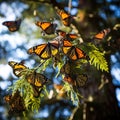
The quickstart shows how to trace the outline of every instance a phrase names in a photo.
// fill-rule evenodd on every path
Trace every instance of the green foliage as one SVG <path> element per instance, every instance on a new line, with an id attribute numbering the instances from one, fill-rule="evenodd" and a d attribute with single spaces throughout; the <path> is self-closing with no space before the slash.
<path id="1" fill-rule="evenodd" d="M 100 52 L 98 48 L 94 45 L 90 43 L 87 45 L 87 49 L 89 49 L 89 55 L 90 61 L 89 59 L 90 64 L 95 66 L 98 70 L 100 70 L 108 72 L 109 71 L 107 62 L 104 56 L 105 56 L 105 53 L 104 52 Z"/>
<path id="2" fill-rule="evenodd" d="M 28 111 L 29 110 L 32 111 L 30 110 L 37 112 L 38 112 L 40 106 L 41 100 L 40 98 L 36 98 L 32 96 L 30 97 L 31 96 L 26 96 L 24 100 L 25 100 L 25 104 Z"/>
<path id="3" fill-rule="evenodd" d="M 77 93 L 78 92 L 75 92 L 72 86 L 73 85 L 68 84 L 70 83 L 65 82 L 63 88 L 65 90 L 66 90 L 68 98 L 70 98 L 70 99 L 73 103 L 73 104 L 78 106 L 79 104 L 79 99 Z"/>

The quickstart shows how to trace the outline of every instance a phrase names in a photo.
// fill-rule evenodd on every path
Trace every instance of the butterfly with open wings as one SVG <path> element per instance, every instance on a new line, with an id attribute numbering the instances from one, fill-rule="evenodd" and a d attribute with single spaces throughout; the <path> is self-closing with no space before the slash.
<path id="1" fill-rule="evenodd" d="M 37 73 L 34 71 L 32 73 L 27 75 L 26 78 L 27 80 L 31 85 L 33 89 L 34 95 L 33 93 L 34 97 L 39 97 L 39 96 L 43 89 L 43 86 L 48 82 L 48 78 L 46 78 L 43 74 Z"/>
<path id="2" fill-rule="evenodd" d="M 37 21 L 35 24 L 42 29 L 42 32 L 48 34 L 48 35 L 56 33 L 55 32 L 55 30 L 57 26 L 57 24 L 54 24 L 50 22 L 45 22 Z"/>
<path id="3" fill-rule="evenodd" d="M 108 32 L 109 34 L 111 30 L 109 29 L 111 28 L 106 28 L 108 29 L 104 29 L 98 33 L 93 37 L 94 39 L 103 40 L 108 34 Z"/>
<path id="4" fill-rule="evenodd" d="M 68 13 L 63 10 L 57 9 L 57 13 L 60 17 L 62 21 L 62 23 L 66 26 L 70 26 L 70 25 L 72 21 L 72 16 Z"/>
<path id="5" fill-rule="evenodd" d="M 67 33 L 61 30 L 56 30 L 57 35 L 60 36 L 61 36 L 65 39 L 70 40 L 68 41 L 73 41 L 73 40 L 78 38 L 80 37 L 76 34 L 71 33 Z"/>
<path id="6" fill-rule="evenodd" d="M 20 63 L 13 61 L 9 61 L 8 63 L 13 69 L 13 73 L 18 77 L 20 77 L 23 70 L 28 68 L 25 66 L 23 61 L 19 62 Z"/>
<path id="7" fill-rule="evenodd" d="M 77 47 L 73 46 L 71 42 L 67 40 L 65 40 L 63 41 L 63 45 L 62 49 L 64 54 L 68 56 L 68 58 L 72 60 L 76 60 L 80 59 L 87 58 L 86 53 L 85 55 L 84 51 Z"/>
<path id="8" fill-rule="evenodd" d="M 34 53 L 40 57 L 42 59 L 48 59 L 53 56 L 56 56 L 58 54 L 59 42 L 57 41 L 53 41 L 51 42 L 50 42 L 38 45 L 33 47 L 29 49 L 28 50 L 28 54 L 30 54 Z"/>

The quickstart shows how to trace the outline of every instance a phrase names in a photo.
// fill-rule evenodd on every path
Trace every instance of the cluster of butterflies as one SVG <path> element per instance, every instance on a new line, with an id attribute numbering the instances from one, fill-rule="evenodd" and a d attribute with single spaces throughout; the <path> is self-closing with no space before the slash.
<path id="1" fill-rule="evenodd" d="M 49 22 L 45 22 L 37 21 L 35 24 L 42 29 L 43 32 L 49 35 L 50 34 L 54 34 L 55 32 L 55 30 L 57 26 L 56 24 Z M 60 17 L 61 20 L 65 27 L 66 26 L 70 26 L 70 23 L 71 25 L 73 19 L 74 19 L 71 15 L 63 10 L 57 9 L 56 8 L 57 13 Z M 19 20 L 11 21 L 6 21 L 2 23 L 4 26 L 8 27 L 9 31 L 14 32 L 19 30 L 21 23 L 21 19 L 17 19 Z M 96 34 L 93 38 L 93 39 L 97 39 L 101 40 L 105 38 L 105 37 L 110 31 L 110 29 L 108 28 L 106 29 L 105 29 Z"/>
<path id="2" fill-rule="evenodd" d="M 61 73 L 65 75 L 64 76 L 63 80 L 67 82 L 73 86 L 76 86 L 74 87 L 79 88 L 85 85 L 88 79 L 87 75 L 86 74 L 82 74 L 74 73 L 73 72 L 71 68 L 72 66 L 68 60 L 62 67 L 60 70 Z"/>
<path id="3" fill-rule="evenodd" d="M 61 57 L 62 56 L 66 56 L 67 58 L 65 63 L 62 67 L 60 71 L 63 75 L 64 73 L 64 81 L 65 81 L 73 85 L 74 86 L 81 87 L 79 86 L 84 86 L 88 78 L 86 74 L 79 74 L 75 73 L 73 74 L 71 70 L 71 66 L 69 62 L 67 61 L 71 60 L 74 61 L 80 59 L 87 59 L 88 57 L 85 52 L 81 49 L 73 45 L 72 42 L 75 39 L 79 38 L 79 35 L 70 33 L 67 33 L 61 30 L 56 30 L 57 24 L 56 24 L 49 22 L 45 22 L 37 21 L 35 24 L 39 27 L 40 27 L 43 33 L 46 34 L 50 35 L 51 34 L 57 33 L 58 36 L 50 42 L 41 44 L 36 46 L 34 46 L 28 49 L 28 54 L 33 54 L 33 53 L 37 55 L 42 59 L 48 59 L 52 57 L 53 58 L 57 59 Z M 36 97 L 39 97 L 40 94 L 44 85 L 48 82 L 48 79 L 42 74 L 38 73 L 35 71 L 34 71 L 27 75 L 26 76 L 26 80 L 29 82 L 33 89 L 35 98 Z M 5 97 L 6 102 L 9 103 L 10 107 L 10 112 L 16 111 L 21 112 L 19 111 L 24 111 L 25 109 L 22 98 L 20 95 L 19 91 L 15 91 L 17 92 L 13 95 L 9 95 Z M 18 63 L 14 61 L 10 61 L 8 64 L 13 68 L 13 72 L 17 77 L 21 77 L 22 76 L 24 71 L 29 68 L 25 66 L 23 62 Z M 68 13 L 63 10 L 61 10 L 57 9 L 57 14 L 59 15 L 62 22 L 64 26 L 70 26 L 71 23 L 73 19 L 73 17 Z M 19 30 L 21 23 L 22 20 L 20 19 L 13 21 L 6 21 L 2 23 L 4 26 L 8 27 L 9 31 L 14 32 Z M 110 31 L 109 27 L 108 29 L 105 29 L 99 33 L 98 33 L 95 35 L 94 35 L 93 39 L 103 40 Z M 17 105 L 17 109 L 16 107 Z"/>
<path id="4" fill-rule="evenodd" d="M 44 75 L 36 72 L 37 71 L 33 71 L 29 73 L 27 72 L 28 74 L 25 76 L 25 80 L 26 79 L 29 84 L 30 82 L 31 87 L 32 85 L 33 91 L 33 96 L 35 97 L 39 97 L 40 94 L 43 88 L 43 86 L 47 84 L 48 80 Z M 20 63 L 13 61 L 9 61 L 8 64 L 13 68 L 13 72 L 17 77 L 21 77 L 22 76 L 25 71 L 26 73 L 26 70 L 28 70 L 30 69 L 23 64 L 25 63 L 21 61 Z"/>
<path id="5" fill-rule="evenodd" d="M 49 34 L 53 34 L 54 33 L 57 26 L 57 25 L 50 22 L 41 22 L 37 21 L 35 24 L 40 27 L 43 31 L 44 33 Z M 72 16 L 66 12 L 62 10 L 59 10 L 58 8 L 57 13 L 60 17 L 62 21 L 62 22 L 65 26 L 69 26 L 70 25 L 72 20 Z M 14 21 L 6 21 L 2 23 L 4 25 L 8 27 L 9 31 L 14 32 L 18 30 L 19 30 L 20 25 L 21 23 L 21 19 Z"/>
<path id="6" fill-rule="evenodd" d="M 82 59 L 83 58 L 87 58 L 86 53 L 85 55 L 84 51 L 79 48 L 74 46 L 69 40 L 65 38 L 66 39 L 62 39 L 62 41 L 54 40 L 50 42 L 42 44 L 29 48 L 27 52 L 29 53 L 27 54 L 33 54 L 33 53 L 37 55 L 42 59 L 48 59 L 52 57 L 53 58 L 57 58 L 59 55 L 59 59 L 60 57 L 63 52 L 65 56 L 66 55 L 69 59 L 74 60 Z"/>
<path id="7" fill-rule="evenodd" d="M 42 74 L 35 72 L 37 71 L 31 71 L 30 73 L 26 70 L 30 70 L 29 68 L 25 66 L 23 61 L 20 62 L 20 63 L 13 61 L 9 61 L 8 64 L 12 67 L 14 75 L 18 76 L 16 77 L 21 77 L 24 73 L 25 72 L 29 73 L 25 76 L 25 80 L 27 80 L 28 84 L 29 82 L 32 87 L 33 91 L 33 96 L 37 98 L 38 96 L 39 98 L 41 91 L 42 93 L 43 87 L 43 86 L 47 84 L 48 83 L 48 79 Z M 7 104 L 8 103 L 10 107 L 8 114 L 9 112 L 9 114 L 13 113 L 17 114 L 21 113 L 26 110 L 24 103 L 23 97 L 20 94 L 19 90 L 15 90 L 17 91 L 14 94 L 10 95 L 6 95 L 4 98 Z"/>
<path id="8" fill-rule="evenodd" d="M 20 93 L 18 90 L 12 95 L 6 95 L 4 98 L 7 104 L 8 103 L 10 107 L 9 110 L 8 114 L 9 112 L 10 116 L 12 113 L 16 113 L 19 114 L 26 110 L 24 102 L 23 97 L 21 97 Z"/>

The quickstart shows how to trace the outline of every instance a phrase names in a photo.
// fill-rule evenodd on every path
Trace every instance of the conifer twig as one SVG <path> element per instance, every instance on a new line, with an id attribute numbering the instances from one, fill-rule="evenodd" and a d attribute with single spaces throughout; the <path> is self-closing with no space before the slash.
<path id="1" fill-rule="evenodd" d="M 74 108 L 69 119 L 69 120 L 73 120 L 74 116 L 76 112 L 79 108 L 79 106 L 78 106 Z"/>

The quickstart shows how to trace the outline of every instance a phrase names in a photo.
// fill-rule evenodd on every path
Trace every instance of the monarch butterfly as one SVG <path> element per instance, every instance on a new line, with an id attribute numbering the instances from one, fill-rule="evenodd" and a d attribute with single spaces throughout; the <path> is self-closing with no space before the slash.
<path id="1" fill-rule="evenodd" d="M 85 51 L 83 51 L 79 48 L 76 47 L 71 44 L 72 43 L 67 40 L 64 40 L 63 43 L 63 48 L 62 49 L 64 54 L 66 54 L 71 60 L 75 60 L 83 58 L 86 58 L 87 57 L 85 53 L 83 52 Z"/>
<path id="2" fill-rule="evenodd" d="M 74 79 L 73 81 L 73 77 L 69 76 L 71 75 L 67 75 L 64 77 L 64 81 L 65 81 L 73 85 L 74 86 L 79 87 L 84 86 L 86 82 L 88 79 L 87 75 L 85 74 L 76 74 L 75 76 L 74 74 Z"/>
<path id="3" fill-rule="evenodd" d="M 105 38 L 107 34 L 111 31 L 110 28 L 106 28 L 108 29 L 105 29 L 98 33 L 94 36 L 94 39 L 98 39 L 101 40 Z"/>
<path id="4" fill-rule="evenodd" d="M 72 19 L 71 15 L 66 12 L 63 10 L 57 10 L 57 12 L 61 19 L 63 24 L 66 26 L 69 26 L 71 24 L 72 20 Z"/>
<path id="5" fill-rule="evenodd" d="M 41 28 L 43 32 L 49 35 L 50 34 L 54 34 L 55 30 L 57 26 L 57 24 L 54 24 L 50 22 L 43 22 L 37 21 L 35 24 Z"/>
<path id="6" fill-rule="evenodd" d="M 68 62 L 64 64 L 60 70 L 61 73 L 64 74 L 70 74 L 70 64 Z"/>
<path id="7" fill-rule="evenodd" d="M 33 47 L 29 49 L 28 50 L 28 54 L 30 54 L 34 53 L 39 56 L 39 57 L 43 59 L 47 59 L 51 57 L 52 56 L 56 56 L 58 52 L 59 45 L 58 41 L 51 41 L 53 42 L 48 43 L 50 42 L 47 43 L 38 45 Z"/>
<path id="8" fill-rule="evenodd" d="M 27 77 L 27 81 L 31 84 L 38 87 L 42 87 L 48 80 L 44 75 L 39 73 L 33 72 L 33 73 L 28 75 Z"/>
<path id="9" fill-rule="evenodd" d="M 76 86 L 80 87 L 85 85 L 87 80 L 88 80 L 88 78 L 86 74 L 78 74 L 77 76 L 76 74 L 76 78 L 75 82 Z"/>
<path id="10" fill-rule="evenodd" d="M 66 39 L 70 41 L 74 40 L 72 39 L 77 39 L 79 36 L 77 34 L 73 34 L 67 33 L 61 30 L 56 30 L 56 33 L 60 36 L 61 36 Z"/>
<path id="11" fill-rule="evenodd" d="M 34 97 L 39 97 L 40 94 L 44 85 L 48 82 L 48 80 L 43 74 L 37 73 L 35 71 L 33 72 L 32 73 L 27 75 L 26 78 L 27 80 L 31 85 L 33 89 L 33 90 L 34 94 L 33 92 Z"/>
<path id="12" fill-rule="evenodd" d="M 19 19 L 15 21 L 6 21 L 2 23 L 4 26 L 8 27 L 9 31 L 14 32 L 18 30 L 19 30 L 20 25 L 21 23 L 21 19 Z"/>
<path id="13" fill-rule="evenodd" d="M 12 95 L 8 95 L 4 97 L 6 98 L 4 98 L 6 102 L 10 105 L 9 114 L 14 113 L 20 113 L 24 111 L 25 111 L 25 107 L 23 98 L 20 96 L 20 92 L 18 90 Z"/>
<path id="14" fill-rule="evenodd" d="M 18 77 L 20 77 L 22 72 L 22 70 L 27 69 L 27 68 L 24 64 L 22 60 L 20 63 L 18 63 L 14 61 L 9 61 L 8 63 L 13 69 L 13 73 Z"/>

